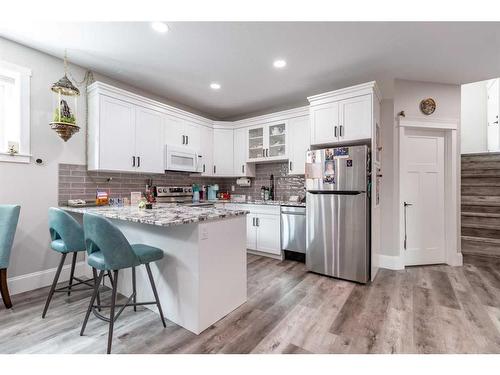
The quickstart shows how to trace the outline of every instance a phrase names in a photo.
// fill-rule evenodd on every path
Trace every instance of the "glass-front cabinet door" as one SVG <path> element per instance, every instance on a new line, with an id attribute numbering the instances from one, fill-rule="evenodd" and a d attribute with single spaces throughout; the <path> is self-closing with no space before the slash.
<path id="1" fill-rule="evenodd" d="M 279 160 L 287 158 L 287 152 L 286 139 L 287 141 L 286 123 L 283 122 L 279 123 L 272 123 L 252 128 L 248 130 L 248 160 L 252 161 Z"/>
<path id="2" fill-rule="evenodd" d="M 277 157 L 284 157 L 286 154 L 286 127 L 285 122 L 281 124 L 271 125 L 268 126 L 268 150 L 266 150 L 266 157 L 274 158 Z"/>
<path id="3" fill-rule="evenodd" d="M 249 129 L 248 132 L 248 145 L 249 151 L 248 155 L 250 160 L 263 158 L 265 154 L 264 149 L 264 127 Z"/>

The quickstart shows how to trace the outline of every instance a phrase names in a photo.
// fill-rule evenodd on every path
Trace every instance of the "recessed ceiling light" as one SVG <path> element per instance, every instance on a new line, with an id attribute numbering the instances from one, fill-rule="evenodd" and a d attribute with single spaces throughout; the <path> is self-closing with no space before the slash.
<path id="1" fill-rule="evenodd" d="M 214 82 L 210 84 L 210 88 L 214 90 L 219 90 L 221 87 L 222 86 L 218 83 Z"/>
<path id="2" fill-rule="evenodd" d="M 151 25 L 154 30 L 161 33 L 165 33 L 169 30 L 168 25 L 162 22 L 152 22 L 152 24 Z"/>
<path id="3" fill-rule="evenodd" d="M 287 64 L 285 60 L 279 59 L 277 60 L 275 60 L 273 64 L 275 68 L 284 68 Z"/>

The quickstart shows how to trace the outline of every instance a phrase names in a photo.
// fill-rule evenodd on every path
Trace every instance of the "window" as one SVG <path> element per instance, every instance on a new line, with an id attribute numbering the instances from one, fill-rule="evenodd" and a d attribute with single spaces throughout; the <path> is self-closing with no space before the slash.
<path id="1" fill-rule="evenodd" d="M 24 162 L 28 163 L 30 160 L 30 110 L 29 106 L 30 102 L 30 82 L 31 70 L 4 61 L 0 61 L 0 162 Z M 11 146 L 16 150 L 15 154 L 8 153 Z"/>

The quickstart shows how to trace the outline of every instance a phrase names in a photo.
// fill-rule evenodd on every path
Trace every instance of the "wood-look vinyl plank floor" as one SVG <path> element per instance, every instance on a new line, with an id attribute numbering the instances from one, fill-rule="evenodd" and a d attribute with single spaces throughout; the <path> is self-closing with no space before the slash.
<path id="1" fill-rule="evenodd" d="M 399 271 L 380 270 L 374 282 L 367 286 L 308 273 L 303 264 L 291 261 L 282 261 L 248 254 L 248 301 L 198 336 L 167 320 L 167 328 L 162 327 L 159 316 L 146 308 L 126 309 L 115 324 L 113 353 L 271 353 L 294 354 L 323 353 L 500 353 L 500 259 L 465 255 L 463 267 L 436 266 L 412 267 Z M 9 311 L 0 306 L 0 353 L 105 353 L 108 325 L 91 315 L 84 337 L 78 335 L 92 291 L 75 292 L 69 297 L 65 294 L 56 294 L 45 319 L 40 318 L 49 288 L 42 288 L 11 297 L 15 306 Z M 108 289 L 101 293 L 104 301 L 111 297 Z"/>

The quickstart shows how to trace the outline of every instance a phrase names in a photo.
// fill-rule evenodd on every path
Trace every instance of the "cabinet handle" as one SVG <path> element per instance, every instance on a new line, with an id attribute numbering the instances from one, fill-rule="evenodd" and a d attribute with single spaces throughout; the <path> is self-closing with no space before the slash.
<path id="1" fill-rule="evenodd" d="M 185 142 L 185 137 L 186 136 L 182 135 L 182 143 L 184 146 Z"/>
<path id="2" fill-rule="evenodd" d="M 205 164 L 203 164 L 203 173 L 205 173 Z"/>
<path id="3" fill-rule="evenodd" d="M 132 156 L 132 166 L 135 167 L 135 156 Z"/>
<path id="4" fill-rule="evenodd" d="M 216 172 L 216 165 L 214 165 L 213 167 L 214 175 Z"/>
<path id="5" fill-rule="evenodd" d="M 255 218 L 252 218 L 252 226 L 255 226 Z"/>
<path id="6" fill-rule="evenodd" d="M 339 128 L 339 134 L 341 138 L 343 136 L 343 132 L 342 129 L 343 131 L 343 126 L 341 124 Z"/>
<path id="7" fill-rule="evenodd" d="M 268 150 L 270 149 L 266 149 L 266 157 L 268 157 Z"/>
<path id="8" fill-rule="evenodd" d="M 289 171 L 292 171 L 292 161 L 290 161 L 289 164 Z"/>
<path id="9" fill-rule="evenodd" d="M 265 149 L 263 149 L 262 152 L 263 155 L 261 156 L 265 157 Z"/>
<path id="10" fill-rule="evenodd" d="M 137 157 L 138 163 L 137 167 L 140 167 L 140 157 Z"/>
<path id="11" fill-rule="evenodd" d="M 189 143 L 189 136 L 186 136 L 186 145 L 190 144 Z"/>
<path id="12" fill-rule="evenodd" d="M 336 139 L 337 135 L 337 126 L 335 126 L 334 129 L 334 136 Z"/>
<path id="13" fill-rule="evenodd" d="M 256 218 L 256 226 L 259 227 L 259 218 Z"/>
<path id="14" fill-rule="evenodd" d="M 246 173 L 244 171 L 244 165 L 242 165 L 242 173 Z"/>

